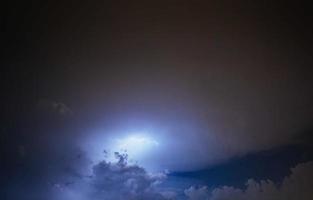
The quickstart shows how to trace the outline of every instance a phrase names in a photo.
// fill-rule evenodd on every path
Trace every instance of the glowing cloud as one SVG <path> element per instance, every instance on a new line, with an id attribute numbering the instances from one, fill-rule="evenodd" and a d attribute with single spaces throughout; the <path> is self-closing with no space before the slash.
<path id="1" fill-rule="evenodd" d="M 134 157 L 141 155 L 149 151 L 154 147 L 156 147 L 160 144 L 157 141 L 149 137 L 140 135 L 131 135 L 129 136 L 121 139 L 117 139 L 116 142 L 116 146 L 118 151 L 126 151 L 129 156 Z"/>

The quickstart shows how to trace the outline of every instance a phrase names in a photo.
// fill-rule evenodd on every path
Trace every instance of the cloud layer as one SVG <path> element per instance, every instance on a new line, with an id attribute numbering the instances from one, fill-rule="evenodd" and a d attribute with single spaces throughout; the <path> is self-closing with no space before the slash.
<path id="1" fill-rule="evenodd" d="M 258 182 L 253 179 L 248 180 L 244 189 L 233 186 L 222 186 L 215 188 L 210 188 L 206 186 L 192 186 L 184 190 L 181 195 L 178 189 L 173 187 L 167 188 L 161 188 L 157 186 L 162 182 L 167 180 L 166 174 L 162 173 L 154 174 L 149 173 L 142 167 L 135 165 L 129 165 L 127 162 L 127 154 L 114 153 L 117 159 L 114 163 L 103 161 L 93 166 L 92 173 L 88 178 L 83 178 L 79 181 L 72 184 L 55 184 L 54 189 L 57 199 L 61 200 L 65 200 L 73 198 L 81 200 L 85 200 L 89 199 L 96 200 L 143 200 L 147 199 L 156 200 L 299 200 L 311 200 L 313 196 L 313 192 L 311 188 L 313 181 L 313 161 L 299 164 L 291 169 L 291 174 L 285 178 L 281 183 L 276 183 L 270 180 L 262 180 Z"/>
<path id="2" fill-rule="evenodd" d="M 292 174 L 284 179 L 282 183 L 278 186 L 270 180 L 263 180 L 257 183 L 255 180 L 251 179 L 247 181 L 245 189 L 241 189 L 230 186 L 224 186 L 213 189 L 210 193 L 208 187 L 202 187 L 196 188 L 192 186 L 184 191 L 189 200 L 300 200 L 311 200 L 313 196 L 312 183 L 313 185 L 313 161 L 305 163 L 299 164 L 295 167 L 291 169 Z"/>

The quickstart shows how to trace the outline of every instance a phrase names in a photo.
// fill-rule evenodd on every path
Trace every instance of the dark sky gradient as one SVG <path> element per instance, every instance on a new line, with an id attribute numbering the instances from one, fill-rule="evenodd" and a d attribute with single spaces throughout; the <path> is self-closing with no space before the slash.
<path id="1" fill-rule="evenodd" d="M 91 151 L 82 148 L 88 139 L 110 138 L 116 136 L 115 132 L 128 132 L 151 130 L 156 138 L 161 138 L 162 149 L 146 159 L 159 170 L 169 169 L 180 180 L 193 179 L 211 187 L 225 185 L 241 187 L 249 177 L 258 180 L 271 179 L 277 183 L 294 174 L 290 169 L 301 163 L 311 161 L 313 118 L 313 39 L 311 6 L 299 1 L 104 1 L 100 2 L 52 1 L 9 1 L 1 10 L 1 114 L 0 169 L 2 192 L 13 193 L 28 184 L 30 194 L 29 199 L 33 198 L 32 194 L 41 193 L 43 198 L 51 190 L 42 183 L 66 182 L 70 179 L 81 179 L 86 166 L 90 165 Z M 94 135 L 94 129 L 103 131 Z M 148 179 L 146 185 L 155 181 Z M 183 185 L 191 185 L 187 180 Z"/>
<path id="2" fill-rule="evenodd" d="M 291 174 L 290 169 L 300 163 L 309 161 L 313 159 L 312 148 L 311 143 L 306 145 L 291 145 L 272 149 L 268 151 L 264 151 L 238 158 L 233 159 L 224 164 L 218 165 L 207 169 L 189 172 L 172 173 L 169 177 L 177 178 L 175 177 L 184 178 L 192 178 L 200 181 L 211 187 L 215 187 L 223 185 L 227 185 L 236 186 L 242 189 L 245 185 L 245 181 L 252 177 L 258 181 L 266 179 L 270 179 L 279 185 L 285 177 Z"/>

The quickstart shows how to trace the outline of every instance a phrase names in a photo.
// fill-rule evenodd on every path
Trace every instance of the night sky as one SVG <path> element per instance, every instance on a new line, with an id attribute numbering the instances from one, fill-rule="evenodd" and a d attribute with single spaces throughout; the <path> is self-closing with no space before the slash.
<path id="1" fill-rule="evenodd" d="M 1 6 L 0 71 L 1 100 L 0 155 L 0 200 L 11 200 L 313 200 L 313 44 L 312 7 L 300 1 L 228 1 L 224 0 L 204 1 L 147 1 L 46 1 L 9 1 Z"/>

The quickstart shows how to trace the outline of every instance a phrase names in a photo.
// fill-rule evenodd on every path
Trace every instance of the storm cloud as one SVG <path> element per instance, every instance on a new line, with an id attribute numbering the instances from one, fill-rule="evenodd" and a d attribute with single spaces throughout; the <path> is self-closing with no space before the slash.
<path id="1" fill-rule="evenodd" d="M 1 33 L 0 86 L 2 92 L 0 114 L 0 195 L 1 199 L 95 200 L 112 199 L 171 199 L 180 198 L 201 199 L 211 198 L 218 200 L 232 197 L 240 199 L 257 198 L 296 198 L 297 189 L 306 198 L 312 194 L 308 191 L 311 163 L 299 164 L 280 185 L 273 181 L 256 181 L 256 177 L 248 181 L 245 190 L 235 185 L 212 188 L 205 184 L 198 186 L 192 184 L 181 191 L 158 187 L 159 183 L 170 179 L 164 174 L 150 175 L 148 166 L 156 170 L 181 173 L 211 169 L 255 153 L 295 144 L 304 146 L 313 143 L 302 136 L 312 135 L 313 109 L 313 75 L 311 13 L 310 6 L 294 1 L 231 1 L 223 0 L 201 1 L 180 0 L 152 1 L 143 0 L 123 1 L 110 0 L 97 2 L 87 1 L 82 2 L 70 1 L 48 0 L 35 3 L 10 1 L 4 8 L 4 17 L 0 19 L 4 29 Z M 157 144 L 152 148 L 141 148 L 142 155 L 138 165 L 126 164 L 124 155 L 116 154 L 118 163 L 111 163 L 103 157 L 103 149 L 113 140 L 126 138 L 138 133 L 145 135 Z M 297 154 L 278 159 L 278 166 L 284 165 L 287 170 Z M 266 169 L 253 164 L 256 173 L 265 169 L 272 175 L 277 169 L 275 163 Z M 312 160 L 310 156 L 303 153 L 304 161 Z M 113 141 L 112 148 L 107 152 L 115 151 L 116 145 Z M 139 144 L 132 144 L 130 149 Z"/>
<path id="2" fill-rule="evenodd" d="M 246 184 L 246 188 L 244 189 L 237 188 L 233 186 L 223 186 L 215 188 L 209 190 L 206 186 L 197 188 L 191 187 L 184 191 L 189 200 L 252 200 L 297 200 L 299 199 L 304 200 L 308 200 L 312 199 L 313 195 L 312 187 L 313 181 L 313 162 L 305 162 L 298 165 L 291 169 L 291 173 L 290 176 L 285 177 L 281 183 L 275 183 L 270 180 L 266 180 L 256 181 L 252 179 L 249 179 Z"/>
<path id="3" fill-rule="evenodd" d="M 145 169 L 136 165 L 127 165 L 127 159 L 126 155 L 115 153 L 118 158 L 118 162 L 114 164 L 103 161 L 93 167 L 93 175 L 92 184 L 96 191 L 96 195 L 98 199 L 117 199 L 115 200 L 124 199 L 164 199 L 161 194 L 156 191 L 154 187 L 164 179 L 166 178 L 166 174 L 151 174 L 147 173 Z"/>
<path id="4" fill-rule="evenodd" d="M 166 174 L 162 173 L 149 173 L 143 168 L 137 165 L 129 165 L 127 159 L 127 155 L 116 152 L 115 154 L 117 161 L 113 162 L 102 161 L 92 166 L 92 170 L 90 175 L 75 181 L 70 184 L 65 184 L 61 182 L 54 185 L 54 197 L 65 200 L 72 196 L 76 199 L 111 200 L 113 199 L 118 200 L 126 199 L 133 200 L 147 199 L 160 200 L 171 199 L 169 191 L 167 192 L 162 191 L 157 188 L 158 184 L 159 184 L 166 179 Z"/>

